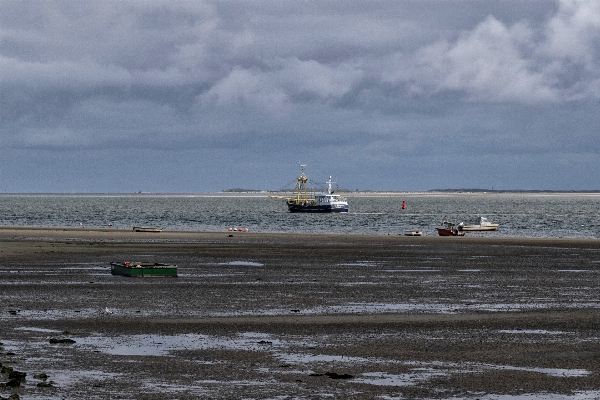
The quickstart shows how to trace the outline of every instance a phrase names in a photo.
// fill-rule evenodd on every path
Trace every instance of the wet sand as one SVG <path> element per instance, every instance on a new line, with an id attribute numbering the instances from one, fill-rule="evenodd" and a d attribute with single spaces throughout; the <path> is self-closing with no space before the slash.
<path id="1" fill-rule="evenodd" d="M 495 395 L 511 395 L 521 399 L 526 394 L 600 397 L 600 240 L 457 237 L 431 237 L 181 232 L 141 233 L 118 230 L 0 228 L 0 363 L 28 374 L 19 387 L 0 388 L 0 399 L 15 393 L 24 398 L 90 399 L 239 398 L 491 398 Z M 178 278 L 129 278 L 111 275 L 109 262 L 126 260 L 170 262 L 179 265 Z M 50 343 L 50 339 L 70 339 L 70 343 Z M 9 382 L 9 373 L 3 373 L 0 382 Z M 47 373 L 46 387 L 38 387 Z"/>

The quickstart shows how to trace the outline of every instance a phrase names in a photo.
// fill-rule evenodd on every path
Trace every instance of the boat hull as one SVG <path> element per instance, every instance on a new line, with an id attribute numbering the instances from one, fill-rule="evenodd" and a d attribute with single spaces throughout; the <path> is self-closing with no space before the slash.
<path id="1" fill-rule="evenodd" d="M 113 262 L 111 265 L 111 274 L 130 277 L 177 277 L 177 266 L 173 265 L 161 264 L 152 262 L 122 263 Z"/>
<path id="2" fill-rule="evenodd" d="M 436 229 L 438 232 L 439 236 L 463 236 L 466 234 L 462 233 L 459 233 L 456 229 L 436 228 Z"/>
<path id="3" fill-rule="evenodd" d="M 484 226 L 478 225 L 471 225 L 463 226 L 459 229 L 462 231 L 468 232 L 487 231 L 497 231 L 498 227 L 498 224 L 493 224 L 491 225 L 482 225 Z"/>
<path id="4" fill-rule="evenodd" d="M 297 204 L 289 202 L 287 204 L 289 212 L 298 213 L 348 213 L 348 205 L 329 205 L 331 204 L 323 205 L 309 205 Z"/>

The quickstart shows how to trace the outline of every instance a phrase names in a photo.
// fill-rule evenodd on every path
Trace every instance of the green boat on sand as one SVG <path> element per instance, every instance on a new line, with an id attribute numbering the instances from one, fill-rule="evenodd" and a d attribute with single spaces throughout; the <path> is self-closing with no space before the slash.
<path id="1" fill-rule="evenodd" d="M 177 277 L 177 265 L 171 265 L 152 262 L 143 262 L 139 261 L 133 262 L 125 261 L 127 262 L 111 262 L 111 273 L 114 275 L 119 275 L 131 277 Z"/>

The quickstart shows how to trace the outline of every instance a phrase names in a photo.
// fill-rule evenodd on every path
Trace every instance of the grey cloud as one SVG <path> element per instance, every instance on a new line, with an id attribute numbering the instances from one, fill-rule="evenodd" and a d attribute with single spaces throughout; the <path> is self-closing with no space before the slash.
<path id="1" fill-rule="evenodd" d="M 64 1 L 5 1 L 0 4 L 0 132 L 3 145 L 20 149 L 130 149 L 203 151 L 210 148 L 242 152 L 244 148 L 266 158 L 274 152 L 297 157 L 288 149 L 303 146 L 305 150 L 353 160 L 356 165 L 379 165 L 383 171 L 404 157 L 445 157 L 450 153 L 476 152 L 493 157 L 515 154 L 555 154 L 596 149 L 594 130 L 600 126 L 595 110 L 600 92 L 599 66 L 600 8 L 595 2 L 573 1 L 422 1 L 359 2 L 201 1 L 116 1 L 94 2 Z M 564 132 L 571 130 L 572 142 L 564 141 Z"/>

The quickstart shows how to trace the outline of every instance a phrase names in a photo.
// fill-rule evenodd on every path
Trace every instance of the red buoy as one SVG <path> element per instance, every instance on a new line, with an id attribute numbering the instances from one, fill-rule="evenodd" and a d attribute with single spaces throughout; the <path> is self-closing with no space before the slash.
<path id="1" fill-rule="evenodd" d="M 406 209 L 406 201 L 402 201 L 402 209 Z"/>

